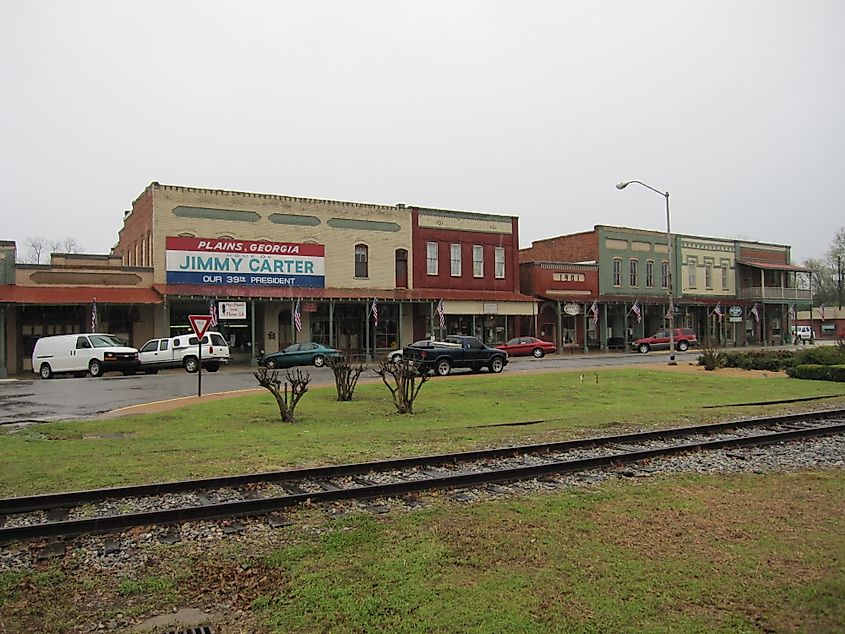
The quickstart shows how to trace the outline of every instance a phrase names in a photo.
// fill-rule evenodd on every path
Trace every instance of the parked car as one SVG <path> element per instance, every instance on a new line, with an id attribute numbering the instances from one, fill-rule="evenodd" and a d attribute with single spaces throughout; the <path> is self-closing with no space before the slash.
<path id="1" fill-rule="evenodd" d="M 652 350 L 669 349 L 670 341 L 670 329 L 664 329 L 656 332 L 649 337 L 638 339 L 632 342 L 633 349 L 642 353 L 646 353 Z M 683 352 L 690 347 L 698 344 L 696 336 L 692 329 L 686 328 L 674 328 L 674 341 L 676 350 Z"/>
<path id="2" fill-rule="evenodd" d="M 556 350 L 556 344 L 539 339 L 535 337 L 518 337 L 509 340 L 504 344 L 495 347 L 506 351 L 509 356 L 524 356 L 531 355 L 536 358 L 541 358 L 546 354 L 554 353 Z"/>
<path id="3" fill-rule="evenodd" d="M 198 338 L 193 333 L 169 338 L 153 339 L 145 343 L 139 350 L 139 358 L 142 371 L 151 374 L 157 373 L 159 369 L 182 367 L 189 373 L 198 372 L 200 353 Z M 202 339 L 202 367 L 211 372 L 216 372 L 221 366 L 229 363 L 230 355 L 228 345 L 224 337 L 219 332 L 207 332 Z"/>
<path id="4" fill-rule="evenodd" d="M 304 342 L 290 345 L 278 352 L 265 354 L 259 359 L 259 364 L 270 369 L 312 364 L 316 367 L 323 367 L 327 359 L 344 357 L 343 353 L 336 349 L 312 342 Z"/>
<path id="5" fill-rule="evenodd" d="M 387 360 L 393 362 L 400 361 L 403 357 L 403 349 L 399 349 L 391 352 L 387 356 Z M 426 339 L 424 340 L 420 340 L 412 343 L 411 346 L 421 346 L 427 344 L 432 340 Z"/>
<path id="6" fill-rule="evenodd" d="M 404 348 L 403 357 L 419 362 L 420 370 L 424 372 L 433 371 L 440 376 L 445 376 L 449 374 L 452 368 L 468 368 L 478 373 L 485 366 L 493 373 L 500 373 L 508 361 L 508 352 L 489 347 L 474 336 L 453 335 L 447 337 L 442 341 L 424 341 L 420 346 L 415 344 Z"/>
<path id="7" fill-rule="evenodd" d="M 93 377 L 99 377 L 108 371 L 121 371 L 125 374 L 133 374 L 139 368 L 138 350 L 128 346 L 114 334 L 92 333 L 90 334 L 70 334 L 42 337 L 37 340 L 31 358 L 33 371 L 43 379 L 50 379 L 56 374 L 71 373 L 78 377 L 83 377 L 87 371 Z"/>
<path id="8" fill-rule="evenodd" d="M 793 326 L 793 337 L 796 341 L 800 339 L 801 340 L 808 341 L 812 339 L 812 330 L 810 326 L 804 325 Z"/>

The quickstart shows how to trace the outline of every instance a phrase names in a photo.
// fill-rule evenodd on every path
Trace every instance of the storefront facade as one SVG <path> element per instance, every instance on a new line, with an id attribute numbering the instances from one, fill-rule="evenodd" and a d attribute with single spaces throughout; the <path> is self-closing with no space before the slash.
<path id="1" fill-rule="evenodd" d="M 151 338 L 180 334 L 188 330 L 188 315 L 215 312 L 235 358 L 253 359 L 261 351 L 278 351 L 290 343 L 312 340 L 339 348 L 355 358 L 378 358 L 417 339 L 461 332 L 471 333 L 494 345 L 536 326 L 537 301 L 518 292 L 518 219 L 513 216 L 368 204 L 164 185 L 152 182 L 124 213 L 118 241 L 111 255 L 54 255 L 50 265 L 15 264 L 15 243 L 0 241 L 0 365 L 4 374 L 28 371 L 31 349 L 38 336 L 91 331 L 95 312 L 98 329 L 120 335 L 136 348 Z"/>
<path id="2" fill-rule="evenodd" d="M 516 258 L 519 225 L 516 217 L 467 212 L 366 204 L 150 184 L 126 215 L 115 251 L 127 264 L 137 260 L 153 266 L 155 288 L 165 299 L 163 320 L 171 331 L 185 327 L 187 313 L 208 310 L 207 303 L 236 303 L 240 308 L 232 319 L 221 319 L 221 329 L 241 354 L 277 351 L 294 342 L 312 340 L 334 346 L 354 356 L 377 357 L 420 338 L 453 332 L 448 328 L 470 329 L 489 343 L 499 343 L 522 326 L 517 316 L 535 314 L 535 301 L 519 294 Z M 440 329 L 440 313 L 448 320 Z"/>
<path id="3" fill-rule="evenodd" d="M 157 326 L 163 326 L 158 317 L 163 299 L 152 287 L 153 272 L 151 268 L 123 266 L 119 257 L 103 255 L 52 254 L 50 265 L 15 264 L 15 243 L 5 243 L 5 265 L 0 287 L 0 333 L 4 345 L 0 349 L 0 365 L 5 375 L 31 371 L 31 356 L 36 340 L 43 336 L 84 332 L 110 332 L 138 346 L 153 336 Z"/>
<path id="4" fill-rule="evenodd" d="M 523 292 L 546 300 L 564 297 L 567 302 L 563 311 L 547 302 L 540 307 L 540 322 L 546 322 L 568 311 L 576 315 L 588 305 L 590 314 L 583 331 L 576 329 L 577 345 L 585 347 L 628 349 L 630 342 L 667 326 L 670 280 L 672 288 L 675 327 L 692 328 L 700 339 L 712 337 L 729 346 L 752 344 L 775 345 L 788 342 L 790 312 L 808 304 L 810 292 L 799 288 L 798 276 L 809 273 L 805 268 L 789 264 L 790 252 L 789 246 L 724 239 L 672 234 L 671 257 L 665 232 L 597 225 L 594 230 L 532 242 L 532 247 L 520 251 Z M 597 283 L 581 291 L 571 288 L 562 289 L 547 273 L 552 271 L 562 279 L 576 279 L 579 268 L 595 267 Z M 566 339 L 566 329 L 562 322 L 556 343 Z"/>

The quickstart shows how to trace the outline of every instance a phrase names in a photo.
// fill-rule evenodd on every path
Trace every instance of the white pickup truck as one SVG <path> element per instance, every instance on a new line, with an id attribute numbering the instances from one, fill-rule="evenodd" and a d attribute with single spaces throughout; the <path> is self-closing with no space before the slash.
<path id="1" fill-rule="evenodd" d="M 150 340 L 141 347 L 138 354 L 141 371 L 150 374 L 156 374 L 160 369 L 176 367 L 183 367 L 188 372 L 193 373 L 199 370 L 199 343 L 197 338 L 193 333 L 174 337 Z M 202 367 L 211 372 L 215 372 L 223 365 L 228 364 L 230 356 L 227 342 L 219 332 L 209 332 L 204 335 L 202 342 Z"/>

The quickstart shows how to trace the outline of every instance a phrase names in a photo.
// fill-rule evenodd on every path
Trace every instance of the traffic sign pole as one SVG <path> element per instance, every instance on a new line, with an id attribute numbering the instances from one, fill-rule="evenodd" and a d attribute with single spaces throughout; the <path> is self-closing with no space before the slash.
<path id="1" fill-rule="evenodd" d="M 198 397 L 201 397 L 202 357 L 202 351 L 203 347 L 202 340 L 211 324 L 211 317 L 208 313 L 204 315 L 189 315 L 189 321 L 194 332 L 198 340 L 198 368 L 197 372 L 198 382 Z"/>
<path id="2" fill-rule="evenodd" d="M 202 370 L 202 351 L 203 349 L 202 338 L 200 335 L 199 340 L 198 368 L 197 372 L 198 384 L 198 389 L 197 396 L 201 398 L 202 392 L 201 388 Z"/>

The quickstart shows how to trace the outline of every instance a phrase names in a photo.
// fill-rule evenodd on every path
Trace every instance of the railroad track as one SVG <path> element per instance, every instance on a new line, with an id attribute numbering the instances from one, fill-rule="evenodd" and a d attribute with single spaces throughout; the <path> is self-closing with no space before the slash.
<path id="1" fill-rule="evenodd" d="M 418 492 L 516 481 L 616 466 L 695 451 L 755 446 L 845 432 L 845 409 L 841 409 L 593 438 L 383 461 L 134 486 L 0 499 L 0 544 L 18 541 L 119 531 L 133 527 L 265 515 L 307 502 L 316 503 L 344 500 L 396 497 Z"/>

